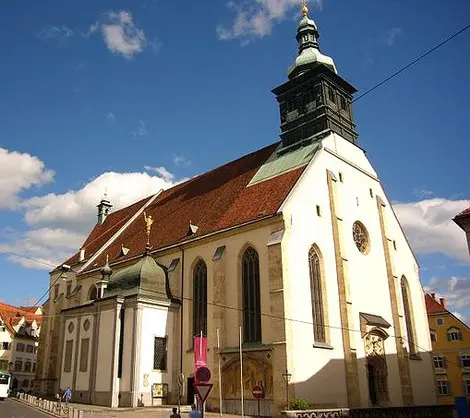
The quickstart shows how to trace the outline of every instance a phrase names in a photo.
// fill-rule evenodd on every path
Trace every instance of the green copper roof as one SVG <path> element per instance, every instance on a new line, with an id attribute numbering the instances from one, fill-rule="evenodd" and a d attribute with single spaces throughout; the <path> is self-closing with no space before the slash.
<path id="1" fill-rule="evenodd" d="M 250 185 L 275 177 L 302 166 L 309 163 L 320 147 L 320 141 L 315 141 L 310 144 L 281 154 L 278 154 L 279 147 L 259 169 L 248 185 Z"/>
<path id="2" fill-rule="evenodd" d="M 109 283 L 105 291 L 105 297 L 118 296 L 116 295 L 128 296 L 145 293 L 154 293 L 157 297 L 167 299 L 166 286 L 166 274 L 163 268 L 151 257 L 146 255 L 134 264 L 124 268 L 112 275 Z"/>

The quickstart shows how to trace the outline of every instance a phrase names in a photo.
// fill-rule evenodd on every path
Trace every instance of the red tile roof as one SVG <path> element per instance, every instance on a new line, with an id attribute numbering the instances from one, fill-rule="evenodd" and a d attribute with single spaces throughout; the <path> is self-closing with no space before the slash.
<path id="1" fill-rule="evenodd" d="M 42 321 L 42 316 L 33 314 L 32 313 L 17 307 L 1 302 L 0 303 L 0 317 L 10 333 L 15 334 L 16 332 L 14 327 L 19 324 L 22 318 L 24 317 L 26 321 L 31 321 L 36 320 L 36 322 L 40 324 Z"/>
<path id="2" fill-rule="evenodd" d="M 470 207 L 457 214 L 454 218 L 453 221 L 461 228 L 465 230 L 468 226 L 467 221 L 470 217 Z"/>
<path id="3" fill-rule="evenodd" d="M 428 314 L 440 313 L 444 313 L 448 312 L 441 304 L 430 295 L 426 293 L 425 298 L 426 309 Z"/>
<path id="4" fill-rule="evenodd" d="M 151 215 L 153 220 L 150 237 L 151 249 L 157 249 L 180 243 L 188 239 L 187 234 L 190 222 L 199 228 L 192 237 L 202 236 L 211 233 L 276 214 L 279 208 L 304 170 L 304 166 L 259 183 L 248 186 L 249 182 L 277 147 L 276 143 L 196 177 L 162 192 L 145 210 L 147 216 Z M 86 270 L 92 269 L 104 265 L 106 254 L 109 254 L 110 264 L 144 253 L 147 239 L 143 215 L 136 218 L 121 234 Z M 103 225 L 94 228 L 84 245 L 87 257 L 104 245 L 108 239 L 150 199 L 149 197 L 133 205 L 109 215 Z M 121 244 L 130 250 L 125 256 L 120 256 Z M 78 260 L 78 253 L 65 263 L 69 264 Z"/>

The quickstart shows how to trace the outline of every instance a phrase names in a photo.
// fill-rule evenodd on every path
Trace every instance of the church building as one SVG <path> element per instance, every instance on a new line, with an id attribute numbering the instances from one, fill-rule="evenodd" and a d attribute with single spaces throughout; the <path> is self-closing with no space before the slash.
<path id="1" fill-rule="evenodd" d="M 194 365 L 193 336 L 207 336 L 207 363 L 214 385 L 206 407 L 217 411 L 221 386 L 223 412 L 240 414 L 242 397 L 245 415 L 257 413 L 252 388 L 261 382 L 264 390 L 263 415 L 278 416 L 291 398 L 304 398 L 312 408 L 337 408 L 383 406 L 425 405 L 436 404 L 429 329 L 418 264 L 374 168 L 359 143 L 351 105 L 356 89 L 339 74 L 332 58 L 319 51 L 319 30 L 304 6 L 297 32 L 299 54 L 288 70 L 288 81 L 272 90 L 280 107 L 280 141 L 165 190 L 161 190 L 123 209 L 112 211 L 112 202 L 104 198 L 98 206 L 98 222 L 78 252 L 49 274 L 51 289 L 43 327 L 40 369 L 37 376 L 42 393 L 51 393 L 70 385 L 76 402 L 120 407 L 194 401 Z"/>

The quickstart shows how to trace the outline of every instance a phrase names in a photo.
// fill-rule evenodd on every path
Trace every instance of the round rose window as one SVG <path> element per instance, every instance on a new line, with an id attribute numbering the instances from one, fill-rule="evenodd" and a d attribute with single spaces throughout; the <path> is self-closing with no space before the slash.
<path id="1" fill-rule="evenodd" d="M 366 229 L 362 223 L 358 221 L 356 221 L 353 225 L 353 238 L 357 248 L 363 254 L 367 254 L 369 250 L 369 237 L 368 233 Z"/>

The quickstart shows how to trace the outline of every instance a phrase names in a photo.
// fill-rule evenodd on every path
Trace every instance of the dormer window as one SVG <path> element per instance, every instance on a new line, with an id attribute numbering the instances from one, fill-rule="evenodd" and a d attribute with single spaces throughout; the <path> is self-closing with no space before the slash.
<path id="1" fill-rule="evenodd" d="M 454 342 L 463 340 L 462 339 L 462 334 L 458 328 L 454 327 L 447 329 L 447 333 L 448 341 Z"/>

